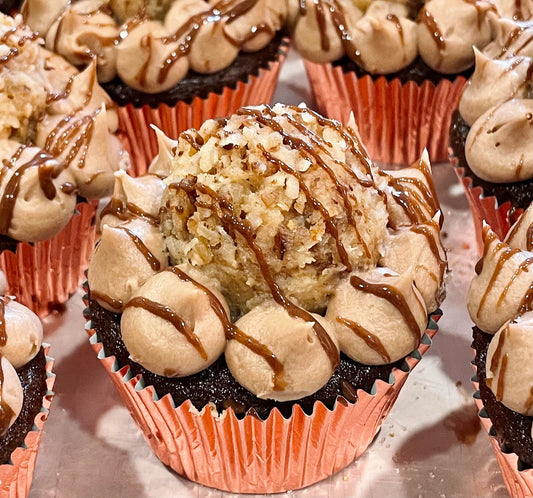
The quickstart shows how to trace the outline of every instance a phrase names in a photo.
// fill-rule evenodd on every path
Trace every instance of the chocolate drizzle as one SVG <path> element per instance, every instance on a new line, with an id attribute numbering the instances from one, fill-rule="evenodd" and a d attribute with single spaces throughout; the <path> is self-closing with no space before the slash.
<path id="1" fill-rule="evenodd" d="M 382 283 L 370 283 L 355 275 L 350 276 L 350 283 L 354 288 L 363 292 L 372 294 L 379 298 L 386 300 L 397 309 L 404 319 L 415 340 L 415 348 L 420 344 L 421 334 L 420 328 L 404 296 L 395 288 L 389 285 Z"/>
<path id="2" fill-rule="evenodd" d="M 141 308 L 171 323 L 187 340 L 198 352 L 204 361 L 207 361 L 208 357 L 202 344 L 198 336 L 195 334 L 193 329 L 178 315 L 168 306 L 152 301 L 144 297 L 134 297 L 126 304 L 125 309 L 133 307 Z"/>
<path id="3" fill-rule="evenodd" d="M 221 197 L 209 187 L 198 182 L 193 178 L 187 178 L 177 183 L 170 184 L 169 189 L 181 190 L 188 194 L 191 201 L 197 205 L 212 211 L 218 218 L 228 234 L 236 241 L 238 233 L 243 238 L 254 255 L 260 270 L 271 292 L 275 302 L 285 308 L 290 316 L 302 319 L 313 324 L 313 330 L 329 358 L 333 368 L 339 364 L 339 353 L 335 345 L 322 325 L 310 313 L 296 305 L 286 297 L 281 289 L 275 281 L 263 253 L 255 241 L 255 234 L 249 222 L 235 214 L 233 205 L 227 200 Z M 211 203 L 204 202 L 198 199 L 197 194 L 203 194 L 211 199 Z"/>
<path id="4" fill-rule="evenodd" d="M 247 335 L 231 322 L 223 305 L 213 292 L 195 280 L 180 269 L 175 266 L 166 269 L 174 274 L 182 281 L 191 283 L 202 291 L 209 299 L 211 308 L 220 321 L 224 329 L 225 335 L 227 340 L 235 340 L 263 358 L 269 365 L 273 372 L 273 390 L 280 391 L 286 387 L 286 382 L 284 379 L 284 365 L 269 349 L 254 338 Z"/>

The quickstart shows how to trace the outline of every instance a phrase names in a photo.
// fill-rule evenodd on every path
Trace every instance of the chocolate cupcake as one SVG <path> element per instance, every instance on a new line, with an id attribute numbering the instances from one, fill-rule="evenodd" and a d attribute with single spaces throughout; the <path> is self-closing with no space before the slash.
<path id="1" fill-rule="evenodd" d="M 96 67 L 93 63 L 81 73 L 61 58 L 43 49 L 38 41 L 38 35 L 12 18 L 0 14 L 0 42 L 4 55 L 0 61 L 2 84 L 0 92 L 0 155 L 2 162 L 0 177 L 0 268 L 6 273 L 8 293 L 42 316 L 59 304 L 64 303 L 80 283 L 94 240 L 94 218 L 97 199 L 109 195 L 113 189 L 114 170 L 129 167 L 129 158 L 114 133 L 118 125 L 118 118 L 111 101 L 96 81 Z"/>
<path id="2" fill-rule="evenodd" d="M 2 482 L 2 494 L 6 496 L 19 496 L 23 498 L 28 494 L 31 484 L 35 461 L 44 423 L 47 417 L 53 393 L 54 376 L 51 372 L 53 361 L 46 355 L 48 346 L 41 347 L 43 329 L 38 317 L 27 308 L 18 303 L 8 296 L 0 297 L 0 371 L 2 380 L 1 399 L 2 418 L 0 422 L 0 478 Z"/>
<path id="3" fill-rule="evenodd" d="M 198 129 L 183 133 L 174 145 L 161 139 L 162 149 L 145 177 L 133 178 L 119 173 L 113 198 L 102 214 L 102 238 L 92 257 L 88 275 L 87 326 L 93 346 L 157 456 L 177 472 L 203 484 L 236 492 L 276 492 L 302 487 L 329 476 L 359 456 L 371 442 L 409 373 L 429 344 L 442 301 L 446 259 L 439 237 L 440 212 L 426 156 L 414 167 L 390 175 L 377 169 L 371 162 L 354 129 L 324 118 L 305 107 L 278 106 L 242 108 L 228 120 L 209 120 Z M 210 451 L 202 441 L 213 438 L 217 451 Z M 189 440 L 178 435 L 187 431 Z"/>
<path id="4" fill-rule="evenodd" d="M 427 147 L 431 161 L 440 162 L 447 160 L 449 139 L 448 135 L 452 112 L 457 106 L 462 89 L 474 63 L 473 46 L 484 48 L 492 39 L 491 23 L 512 12 L 518 19 L 527 19 L 531 14 L 526 5 L 517 7 L 515 12 L 504 2 L 469 2 L 462 0 L 432 0 L 424 2 L 399 2 L 375 1 L 361 9 L 356 6 L 357 2 L 323 0 L 312 2 L 299 2 L 292 0 L 292 34 L 296 47 L 306 60 L 306 67 L 320 111 L 345 122 L 352 110 L 360 127 L 360 132 L 373 158 L 384 163 L 411 164 Z"/>
<path id="5" fill-rule="evenodd" d="M 270 101 L 287 47 L 281 32 L 287 13 L 286 0 L 223 0 L 208 3 L 204 0 L 179 0 L 162 2 L 82 1 L 71 4 L 65 0 L 54 2 L 53 6 L 41 0 L 26 0 L 22 11 L 26 22 L 44 37 L 48 48 L 62 55 L 74 65 L 83 66 L 96 56 L 98 67 L 98 78 L 119 107 L 120 127 L 124 144 L 134 158 L 131 173 L 136 176 L 144 173 L 157 151 L 156 138 L 151 126 L 155 125 L 174 138 L 190 127 L 198 128 L 206 119 L 231 114 L 244 105 L 253 105 Z"/>
<path id="6" fill-rule="evenodd" d="M 468 306 L 470 315 L 475 324 L 473 347 L 476 353 L 474 364 L 477 372 L 473 382 L 478 390 L 475 397 L 480 410 L 480 416 L 491 437 L 502 471 L 503 476 L 511 496 L 530 496 L 533 491 L 533 450 L 532 427 L 533 384 L 530 378 L 530 360 L 533 355 L 533 329 L 531 323 L 533 297 L 532 293 L 533 283 L 529 270 L 531 263 L 533 208 L 529 207 L 507 235 L 503 243 L 487 224 L 483 229 L 484 255 L 476 266 L 476 274 L 469 289 Z"/>
<path id="7" fill-rule="evenodd" d="M 497 25 L 498 37 L 482 51 L 475 50 L 476 63 L 475 71 L 466 86 L 453 119 L 450 131 L 450 142 L 453 153 L 452 161 L 464 186 L 475 221 L 479 240 L 483 220 L 487 221 L 500 237 L 504 236 L 518 216 L 533 200 L 531 181 L 533 177 L 533 153 L 530 145 L 533 140 L 533 52 L 529 47 L 533 30 L 531 21 L 518 23 L 508 20 L 501 20 Z"/>

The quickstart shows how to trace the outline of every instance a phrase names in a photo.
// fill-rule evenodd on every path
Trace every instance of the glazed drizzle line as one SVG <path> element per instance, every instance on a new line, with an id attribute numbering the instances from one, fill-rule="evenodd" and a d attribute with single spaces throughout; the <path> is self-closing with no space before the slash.
<path id="1" fill-rule="evenodd" d="M 363 292 L 372 294 L 379 298 L 384 299 L 394 306 L 400 313 L 404 319 L 414 338 L 416 348 L 421 343 L 420 330 L 415 318 L 404 297 L 397 289 L 389 285 L 381 283 L 378 284 L 370 283 L 355 275 L 350 276 L 350 283 L 354 288 Z"/>
<path id="2" fill-rule="evenodd" d="M 38 33 L 33 32 L 27 35 L 22 36 L 18 39 L 17 44 L 19 48 L 15 47 L 11 47 L 8 53 L 0 58 L 0 66 L 7 64 L 11 60 L 18 56 L 22 52 L 18 49 L 23 47 L 27 42 L 36 40 L 39 36 Z M 5 32 L 0 39 L 0 43 L 5 44 L 7 43 L 10 37 L 16 34 L 20 27 L 21 26 L 14 26 Z"/>
<path id="3" fill-rule="evenodd" d="M 40 186 L 46 197 L 50 200 L 54 198 L 56 194 L 56 189 L 52 182 L 63 170 L 65 166 L 55 162 L 51 164 L 48 162 L 55 159 L 45 151 L 38 151 L 30 160 L 22 164 L 16 168 L 6 185 L 2 196 L 0 199 L 0 234 L 7 235 L 11 225 L 15 205 L 19 194 L 22 177 L 27 170 L 37 166 Z M 14 168 L 17 162 L 20 158 L 26 146 L 22 144 L 17 150 L 10 160 L 3 160 L 0 175 L 0 180 L 8 170 Z"/>
<path id="4" fill-rule="evenodd" d="M 209 209 L 217 216 L 229 235 L 236 239 L 236 232 L 242 236 L 254 254 L 262 274 L 270 290 L 275 302 L 285 308 L 290 316 L 302 319 L 313 324 L 313 331 L 319 340 L 334 369 L 340 363 L 339 353 L 335 345 L 323 327 L 310 313 L 294 304 L 286 297 L 273 277 L 266 261 L 265 256 L 255 241 L 255 234 L 247 219 L 241 219 L 235 215 L 233 205 L 228 201 L 220 197 L 209 187 L 200 183 L 183 181 L 169 185 L 170 189 L 183 190 L 186 194 L 204 194 L 212 200 L 212 204 L 204 203 L 189 195 L 190 201 Z"/>
<path id="5" fill-rule="evenodd" d="M 502 353 L 505 340 L 510 328 L 506 327 L 499 336 L 498 343 L 491 361 L 490 370 L 494 376 L 499 365 L 498 380 L 496 394 L 497 401 L 501 401 L 503 396 L 504 383 L 505 373 L 508 360 L 508 356 L 507 352 L 502 359 Z M 488 378 L 486 381 L 488 387 L 491 388 L 494 378 Z"/>
<path id="6" fill-rule="evenodd" d="M 437 237 L 430 227 L 432 227 L 438 234 L 439 227 L 437 223 L 433 221 L 423 225 L 416 225 L 411 227 L 410 230 L 412 232 L 423 235 L 426 239 L 433 255 L 439 264 L 439 276 L 437 282 L 443 281 L 442 280 L 447 267 L 447 261 L 441 257 L 441 252 L 438 246 L 436 241 Z"/>
<path id="7" fill-rule="evenodd" d="M 0 346 L 5 346 L 7 342 L 8 336 L 7 338 L 7 333 L 5 315 L 5 306 L 12 300 L 8 296 L 0 297 Z"/>
<path id="8" fill-rule="evenodd" d="M 107 214 L 116 217 L 122 221 L 129 221 L 135 218 L 140 218 L 146 221 L 153 226 L 158 226 L 160 223 L 160 218 L 152 215 L 144 211 L 138 206 L 131 202 L 125 202 L 116 197 L 111 197 L 109 203 L 101 210 L 100 219 L 103 219 Z"/>
<path id="9" fill-rule="evenodd" d="M 153 254 L 143 242 L 140 238 L 127 228 L 123 226 L 118 226 L 116 228 L 125 232 L 131 239 L 135 246 L 144 257 L 154 272 L 158 272 L 161 268 L 161 263 Z"/>
<path id="10" fill-rule="evenodd" d="M 127 302 L 125 309 L 133 307 L 141 308 L 171 323 L 186 339 L 198 352 L 204 361 L 208 360 L 207 354 L 198 336 L 195 334 L 193 329 L 178 315 L 168 306 L 152 301 L 144 297 L 134 297 Z"/>
<path id="11" fill-rule="evenodd" d="M 377 353 L 387 363 L 391 363 L 391 358 L 389 354 L 379 338 L 366 329 L 361 324 L 342 317 L 337 316 L 336 321 L 344 325 L 350 329 L 360 338 L 364 341 L 367 346 Z"/>
<path id="12" fill-rule="evenodd" d="M 203 292 L 209 299 L 211 308 L 218 318 L 223 326 L 226 338 L 228 340 L 234 339 L 264 359 L 269 365 L 273 372 L 273 390 L 280 391 L 284 390 L 287 384 L 284 378 L 284 368 L 283 364 L 269 349 L 254 338 L 247 335 L 243 332 L 234 324 L 230 320 L 223 305 L 213 292 L 195 280 L 179 268 L 175 266 L 166 269 L 174 274 L 182 281 L 191 283 Z"/>
<path id="13" fill-rule="evenodd" d="M 172 51 L 166 58 L 160 68 L 157 81 L 161 84 L 165 82 L 172 67 L 177 61 L 189 53 L 201 27 L 209 23 L 220 22 L 224 19 L 228 25 L 230 24 L 253 8 L 258 0 L 220 0 L 209 10 L 193 16 L 179 29 L 174 33 L 168 36 L 156 38 L 165 45 L 178 42 L 180 39 L 184 39 L 178 46 L 176 50 Z M 269 30 L 263 23 L 261 25 L 252 27 L 249 35 L 243 40 L 235 40 L 231 38 L 225 33 L 225 37 L 234 45 L 238 46 L 252 39 L 260 33 Z M 140 47 L 148 48 L 149 56 L 146 62 L 141 69 L 137 77 L 140 83 L 145 79 L 148 66 L 152 55 L 151 44 L 152 35 L 147 35 Z"/>
<path id="14" fill-rule="evenodd" d="M 366 257 L 370 258 L 371 254 L 368 246 L 359 232 L 354 216 L 347 187 L 341 183 L 333 171 L 320 156 L 319 150 L 298 137 L 288 134 L 279 123 L 272 119 L 276 116 L 269 107 L 265 107 L 267 115 L 263 110 L 246 108 L 240 109 L 237 114 L 243 116 L 251 116 L 260 124 L 270 128 L 278 133 L 282 136 L 284 145 L 288 145 L 291 149 L 299 151 L 309 159 L 311 163 L 320 167 L 325 171 L 334 184 L 337 191 L 343 200 L 344 205 L 348 215 L 347 217 L 349 224 L 353 227 L 358 238 L 362 245 Z M 346 252 L 339 240 L 334 234 L 334 226 L 332 236 L 336 237 L 337 246 L 341 260 Z M 361 185 L 368 186 L 373 185 L 373 181 L 360 179 L 354 173 L 352 177 L 356 179 Z M 334 159 L 331 154 L 325 147 L 321 146 L 320 149 L 327 153 L 330 158 Z M 351 265 L 343 260 L 342 262 L 351 270 Z M 301 177 L 297 177 L 301 187 L 303 184 Z M 324 213 L 313 203 L 314 208 L 319 210 L 324 217 Z M 316 138 L 316 135 L 312 135 L 308 133 L 309 138 Z M 296 176 L 288 171 L 288 165 L 286 172 Z M 287 118 L 286 114 L 280 116 Z M 331 220 L 328 213 L 327 218 Z"/>

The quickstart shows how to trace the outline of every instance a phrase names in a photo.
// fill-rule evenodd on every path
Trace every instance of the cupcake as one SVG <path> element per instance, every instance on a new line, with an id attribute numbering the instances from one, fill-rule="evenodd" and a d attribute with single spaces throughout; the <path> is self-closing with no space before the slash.
<path id="1" fill-rule="evenodd" d="M 0 298 L 0 370 L 2 381 L 0 396 L 0 404 L 2 411 L 0 426 L 0 479 L 2 484 L 0 496 L 15 496 L 23 498 L 27 496 L 31 485 L 35 462 L 44 424 L 47 416 L 53 394 L 52 390 L 55 376 L 51 372 L 53 360 L 47 356 L 48 346 L 42 344 L 43 329 L 38 317 L 27 308 L 8 296 L 3 295 L 5 288 L 1 284 L 5 279 L 0 271 L 0 293 L 4 296 Z"/>
<path id="2" fill-rule="evenodd" d="M 469 289 L 468 306 L 470 315 L 475 324 L 473 335 L 473 347 L 476 353 L 474 364 L 476 372 L 473 383 L 478 391 L 474 394 L 483 425 L 487 428 L 500 465 L 505 482 L 511 497 L 530 497 L 533 493 L 533 443 L 532 432 L 533 410 L 533 373 L 531 369 L 533 354 L 532 290 L 533 284 L 530 269 L 533 260 L 532 247 L 533 207 L 529 207 L 519 219 L 503 243 L 487 224 L 483 228 L 484 255 L 476 266 L 476 274 Z"/>
<path id="3" fill-rule="evenodd" d="M 291 34 L 296 48 L 304 57 L 308 74 L 318 107 L 323 113 L 345 122 L 350 112 L 354 112 L 362 138 L 374 159 L 385 163 L 411 164 L 427 147 L 431 161 L 442 162 L 448 159 L 448 133 L 452 112 L 456 109 L 462 89 L 474 63 L 473 45 L 481 49 L 493 39 L 491 22 L 510 13 L 520 20 L 529 18 L 532 14 L 526 4 L 517 6 L 502 2 L 452 0 L 406 1 L 372 1 L 359 8 L 360 2 L 324 0 L 304 1 L 290 0 Z"/>
<path id="4" fill-rule="evenodd" d="M 322 117 L 309 108 L 279 105 L 242 108 L 228 119 L 208 120 L 199 129 L 183 132 L 175 143 L 160 138 L 161 150 L 145 177 L 133 178 L 118 172 L 114 195 L 102 214 L 102 237 L 92 256 L 88 272 L 87 329 L 94 349 L 148 442 L 162 462 L 193 481 L 232 492 L 270 493 L 303 487 L 330 476 L 362 454 L 377 433 L 407 377 L 429 345 L 436 328 L 447 265 L 439 235 L 441 215 L 426 155 L 411 168 L 389 174 L 374 167 L 354 128 Z"/>
<path id="5" fill-rule="evenodd" d="M 94 240 L 95 199 L 110 195 L 113 188 L 115 170 L 129 167 L 129 158 L 114 133 L 118 125 L 117 115 L 109 98 L 96 81 L 96 64 L 91 64 L 81 73 L 61 58 L 40 47 L 37 35 L 14 19 L 0 14 L 0 49 L 3 53 L 0 63 L 2 79 L 0 91 L 0 156 L 2 163 L 0 178 L 0 267 L 7 276 L 7 293 L 42 316 L 58 304 L 64 303 L 80 283 Z"/>
<path id="6" fill-rule="evenodd" d="M 60 54 L 76 66 L 85 66 L 93 57 L 97 59 L 99 81 L 118 105 L 123 142 L 133 159 L 131 174 L 136 176 L 145 172 L 150 161 L 157 152 L 157 141 L 150 125 L 155 124 L 169 136 L 175 138 L 188 128 L 197 128 L 207 119 L 231 114 L 244 105 L 252 105 L 270 101 L 287 47 L 281 32 L 287 13 L 286 0 L 223 0 L 208 2 L 204 0 L 129 1 L 119 0 L 105 1 L 83 0 L 72 4 L 68 1 L 26 0 L 22 10 L 25 21 L 45 38 L 47 48 Z"/>
<path id="7" fill-rule="evenodd" d="M 533 151 L 530 145 L 533 139 L 533 51 L 531 40 L 533 33 L 533 21 L 517 22 L 501 19 L 496 26 L 498 35 L 483 51 L 475 51 L 476 64 L 474 73 L 466 85 L 457 110 L 454 115 L 450 132 L 450 140 L 453 153 L 452 161 L 464 186 L 477 227 L 478 241 L 481 233 L 482 220 L 486 220 L 500 237 L 504 236 L 523 209 L 527 208 L 533 200 L 532 188 L 533 170 Z"/>

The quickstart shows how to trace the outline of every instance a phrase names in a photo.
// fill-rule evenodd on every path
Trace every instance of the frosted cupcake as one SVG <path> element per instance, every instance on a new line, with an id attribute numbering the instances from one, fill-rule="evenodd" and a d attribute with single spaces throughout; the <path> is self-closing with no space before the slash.
<path id="1" fill-rule="evenodd" d="M 206 119 L 231 114 L 241 106 L 269 102 L 272 96 L 286 48 L 281 32 L 287 13 L 286 0 L 222 0 L 215 2 L 200 0 L 180 0 L 160 2 L 101 1 L 85 0 L 71 4 L 65 0 L 46 1 L 26 0 L 22 11 L 26 22 L 46 39 L 46 46 L 77 66 L 84 66 L 95 56 L 98 64 L 98 76 L 105 89 L 119 106 L 120 126 L 126 147 L 134 158 L 132 174 L 143 174 L 157 151 L 157 141 L 149 125 L 154 124 L 174 139 L 183 131 L 192 127 L 198 128 Z"/>
<path id="2" fill-rule="evenodd" d="M 483 425 L 487 428 L 500 465 L 505 482 L 511 496 L 516 497 L 533 496 L 533 441 L 532 437 L 533 373 L 530 366 L 533 355 L 532 295 L 533 281 L 529 270 L 533 261 L 533 241 L 532 236 L 533 210 L 531 206 L 513 227 L 503 243 L 487 224 L 483 229 L 484 256 L 476 266 L 477 275 L 473 280 L 469 291 L 468 306 L 471 317 L 475 324 L 473 347 L 476 351 L 475 364 L 476 369 L 475 386 L 479 390 L 475 395 Z"/>
<path id="3" fill-rule="evenodd" d="M 208 120 L 198 129 L 183 133 L 175 144 L 160 137 L 161 149 L 147 176 L 135 179 L 119 173 L 113 198 L 103 213 L 102 239 L 92 255 L 88 276 L 88 331 L 98 355 L 158 458 L 182 475 L 206 485 L 236 492 L 277 492 L 302 487 L 329 476 L 358 457 L 371 442 L 409 373 L 429 345 L 439 313 L 447 261 L 439 237 L 440 212 L 426 156 L 414 167 L 393 175 L 380 171 L 371 162 L 354 129 L 322 117 L 307 108 L 278 105 L 243 108 L 227 120 Z"/>
<path id="4" fill-rule="evenodd" d="M 1 496 L 15 496 L 23 498 L 28 494 L 31 484 L 35 462 L 44 424 L 47 417 L 53 393 L 54 376 L 51 372 L 53 361 L 46 355 L 48 347 L 41 347 L 43 331 L 41 323 L 36 315 L 10 297 L 3 295 L 5 279 L 0 271 L 0 349 L 0 369 L 2 380 L 0 395 L 0 406 L 2 410 L 2 418 L 0 422 L 0 479 L 2 483 Z"/>
<path id="5" fill-rule="evenodd" d="M 501 238 L 523 209 L 527 208 L 533 200 L 531 185 L 533 177 L 533 151 L 530 145 L 533 139 L 533 48 L 531 41 L 533 34 L 533 23 L 502 20 L 497 24 L 498 34 L 495 40 L 482 51 L 476 51 L 476 68 L 464 91 L 453 119 L 450 134 L 453 153 L 452 161 L 463 183 L 477 226 L 478 236 L 481 232 L 482 220 L 486 220 Z"/>
<path id="6" fill-rule="evenodd" d="M 79 284 L 94 240 L 94 224 L 95 204 L 88 201 L 109 195 L 113 188 L 113 172 L 129 166 L 129 158 L 114 133 L 118 125 L 117 115 L 109 98 L 96 82 L 96 67 L 94 62 L 81 73 L 61 58 L 46 51 L 40 46 L 37 35 L 13 19 L 3 15 L 0 19 L 0 69 L 2 80 L 0 96 L 0 156 L 2 163 L 0 178 L 0 268 L 6 273 L 8 293 L 42 316 L 51 308 L 66 301 Z"/>
<path id="7" fill-rule="evenodd" d="M 417 159 L 424 148 L 428 148 L 431 161 L 445 161 L 448 156 L 448 131 L 453 110 L 457 107 L 462 88 L 474 63 L 473 45 L 481 50 L 492 40 L 491 22 L 510 14 L 517 19 L 528 19 L 532 14 L 529 4 L 522 2 L 519 7 L 507 2 L 478 1 L 474 3 L 461 0 L 433 0 L 426 2 L 404 2 L 382 1 L 366 2 L 362 9 L 357 6 L 357 2 L 324 0 L 312 2 L 299 2 L 291 0 L 292 34 L 296 47 L 306 60 L 306 67 L 319 108 L 325 113 L 345 122 L 352 110 L 360 127 L 360 133 L 373 158 L 386 163 L 409 164 Z"/>

